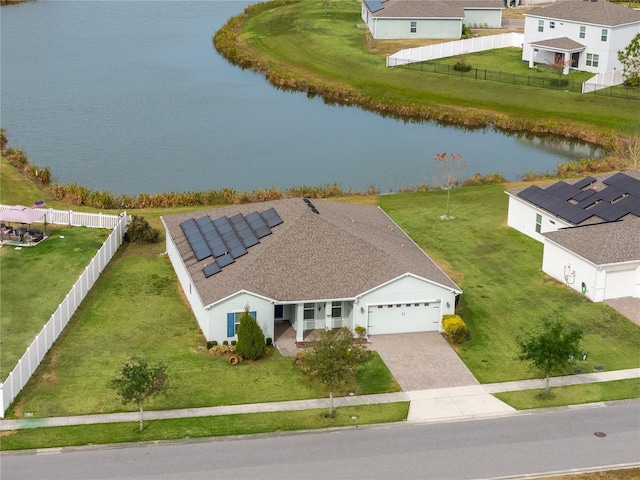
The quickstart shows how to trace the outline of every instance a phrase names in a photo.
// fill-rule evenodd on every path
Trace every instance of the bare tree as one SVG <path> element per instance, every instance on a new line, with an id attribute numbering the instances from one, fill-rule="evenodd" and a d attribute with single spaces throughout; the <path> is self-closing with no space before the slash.
<path id="1" fill-rule="evenodd" d="M 450 215 L 450 195 L 451 189 L 459 187 L 461 184 L 461 175 L 467 165 L 462 160 L 462 154 L 457 154 L 444 152 L 434 155 L 433 158 L 438 165 L 440 172 L 439 185 L 442 189 L 447 191 L 446 215 L 441 216 L 441 219 L 451 219 L 455 218 Z"/>

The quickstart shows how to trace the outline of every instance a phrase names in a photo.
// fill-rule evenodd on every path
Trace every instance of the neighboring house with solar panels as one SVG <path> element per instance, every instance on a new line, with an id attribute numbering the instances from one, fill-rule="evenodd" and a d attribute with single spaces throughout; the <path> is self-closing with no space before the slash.
<path id="1" fill-rule="evenodd" d="M 565 63 L 565 74 L 569 72 L 569 68 L 596 73 L 601 73 L 622 69 L 622 65 L 618 59 L 617 52 L 627 47 L 631 41 L 640 31 L 640 11 L 634 10 L 625 6 L 604 1 L 570 0 L 556 3 L 550 6 L 537 9 L 525 15 L 524 40 L 522 59 L 528 62 L 531 68 L 536 63 L 545 65 L 549 62 L 553 63 L 556 59 Z"/>
<path id="2" fill-rule="evenodd" d="M 441 315 L 454 312 L 457 297 L 462 291 L 379 207 L 297 198 L 280 200 L 161 217 L 166 230 L 167 253 L 205 337 L 210 341 L 235 340 L 239 317 L 247 305 L 267 337 L 274 338 L 274 322 L 290 322 L 296 331 L 296 339 L 302 342 L 305 332 L 315 329 L 364 326 L 368 335 L 425 331 L 441 331 Z"/>
<path id="3" fill-rule="evenodd" d="M 626 297 L 640 297 L 640 171 L 632 170 L 605 176 L 589 177 L 573 182 L 560 181 L 543 187 L 535 186 L 506 192 L 509 196 L 508 225 L 544 244 L 542 267 L 544 272 L 594 301 Z"/>
<path id="4" fill-rule="evenodd" d="M 462 34 L 462 25 L 490 28 L 501 28 L 503 0 L 450 0 L 446 1 L 432 0 L 363 0 L 361 15 L 374 39 L 404 39 L 419 38 L 442 39 L 460 38 Z"/>

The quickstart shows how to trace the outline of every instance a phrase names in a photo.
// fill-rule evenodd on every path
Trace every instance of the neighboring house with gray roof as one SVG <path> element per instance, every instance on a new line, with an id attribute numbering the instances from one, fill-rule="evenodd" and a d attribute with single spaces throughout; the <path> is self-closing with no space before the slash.
<path id="1" fill-rule="evenodd" d="M 306 331 L 316 329 L 365 326 L 368 335 L 425 331 L 440 331 L 442 314 L 454 313 L 456 298 L 462 291 L 379 207 L 297 198 L 279 200 L 161 217 L 166 230 L 167 253 L 205 337 L 219 342 L 236 339 L 236 330 L 240 315 L 247 305 L 267 336 L 273 338 L 275 322 L 290 322 L 296 331 L 297 340 L 302 341 Z"/>
<path id="2" fill-rule="evenodd" d="M 361 16 L 363 20 L 367 25 L 372 36 L 376 39 L 410 39 L 414 38 L 449 39 L 462 37 L 462 25 L 490 28 L 501 28 L 503 0 L 450 0 L 446 1 L 434 0 L 363 0 Z"/>
<path id="3" fill-rule="evenodd" d="M 570 181 L 560 181 L 552 184 L 509 191 L 509 206 L 507 224 L 544 244 L 542 267 L 544 272 L 594 301 L 625 297 L 640 297 L 640 170 L 631 170 L 613 174 L 596 176 Z"/>
<path id="4" fill-rule="evenodd" d="M 640 12 L 619 4 L 610 3 L 604 0 L 591 1 L 587 0 L 565 0 L 548 6 L 539 8 L 525 15 L 524 36 L 522 59 L 528 62 L 532 69 L 536 63 L 545 65 L 549 63 L 564 62 L 564 73 L 568 73 L 571 68 L 596 73 L 602 73 L 622 69 L 622 65 L 618 59 L 617 52 L 627 47 L 631 41 L 640 31 Z"/>

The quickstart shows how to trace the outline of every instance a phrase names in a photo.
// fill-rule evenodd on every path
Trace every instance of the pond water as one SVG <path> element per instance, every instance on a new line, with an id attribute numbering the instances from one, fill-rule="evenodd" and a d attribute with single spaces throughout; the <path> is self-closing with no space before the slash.
<path id="1" fill-rule="evenodd" d="M 128 194 L 230 188 L 239 190 L 338 183 L 344 188 L 364 190 L 375 184 L 383 193 L 424 182 L 433 183 L 437 173 L 433 155 L 443 151 L 461 153 L 467 165 L 465 174 L 500 172 L 511 180 L 528 170 L 545 171 L 568 159 L 591 156 L 598 152 L 585 145 L 571 145 L 546 139 L 527 140 L 489 130 L 472 132 L 430 123 L 406 123 L 350 107 L 330 106 L 303 94 L 277 91 L 258 75 L 229 64 L 215 51 L 210 38 L 230 17 L 242 11 L 250 2 L 240 1 L 41 1 L 4 7 L 0 10 L 1 80 L 0 122 L 7 132 L 11 146 L 24 148 L 32 163 L 51 168 L 55 181 L 80 184 L 93 189 Z"/>

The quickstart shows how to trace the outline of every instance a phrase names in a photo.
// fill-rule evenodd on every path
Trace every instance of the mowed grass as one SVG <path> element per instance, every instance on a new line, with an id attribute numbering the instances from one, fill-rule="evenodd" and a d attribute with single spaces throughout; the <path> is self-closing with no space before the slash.
<path id="1" fill-rule="evenodd" d="M 409 402 L 396 403 L 341 407 L 335 410 L 336 414 L 335 418 L 326 418 L 327 409 L 316 409 L 300 411 L 260 413 L 165 420 L 155 420 L 145 421 L 145 430 L 140 434 L 138 422 L 134 422 L 27 429 L 2 432 L 1 451 L 55 447 L 166 440 L 233 435 L 242 435 L 300 430 L 356 426 L 388 422 L 404 421 L 407 417 Z"/>
<path id="2" fill-rule="evenodd" d="M 354 0 L 333 0 L 326 11 L 321 0 L 305 0 L 269 9 L 247 19 L 240 39 L 251 51 L 279 68 L 282 75 L 332 85 L 336 88 L 352 88 L 376 101 L 392 106 L 425 107 L 440 111 L 454 108 L 469 115 L 478 114 L 497 119 L 508 117 L 528 125 L 539 121 L 550 124 L 580 125 L 604 132 L 616 131 L 633 134 L 638 118 L 635 103 L 622 99 L 593 96 L 468 79 L 403 69 L 390 69 L 385 67 L 385 56 L 374 53 L 376 40 L 367 40 L 367 30 L 356 26 L 363 22 L 360 17 L 361 3 Z"/>
<path id="3" fill-rule="evenodd" d="M 502 401 L 519 410 L 537 408 L 545 408 L 568 405 L 619 400 L 640 397 L 640 379 L 621 380 L 589 384 L 554 387 L 550 389 L 550 395 L 546 397 L 544 388 L 531 390 L 506 392 L 496 394 L 494 395 Z"/>
<path id="4" fill-rule="evenodd" d="M 147 409 L 182 408 L 289 400 L 324 397 L 327 393 L 304 377 L 292 358 L 284 357 L 272 348 L 266 358 L 253 362 L 246 361 L 237 366 L 230 366 L 226 358 L 209 355 L 195 318 L 181 297 L 178 283 L 168 258 L 161 254 L 163 245 L 144 246 L 124 244 L 98 281 L 89 297 L 73 318 L 72 322 L 24 390 L 13 410 L 15 415 L 20 417 L 27 413 L 36 417 L 86 414 L 101 412 L 136 411 L 137 405 L 123 406 L 108 384 L 128 356 L 135 354 L 168 364 L 172 387 L 167 394 L 148 401 Z M 378 356 L 373 353 L 359 371 L 359 383 L 347 387 L 358 394 L 398 391 L 399 387 Z"/>
<path id="5" fill-rule="evenodd" d="M 51 236 L 33 247 L 25 247 L 18 250 L 13 246 L 5 245 L 0 248 L 0 378 L 3 382 L 35 337 L 52 315 L 102 245 L 110 232 L 106 230 L 81 227 L 63 227 L 50 225 L 46 228 Z M 33 227 L 43 230 L 43 224 L 34 224 Z"/>
<path id="6" fill-rule="evenodd" d="M 439 220 L 440 215 L 446 212 L 446 192 L 438 191 L 423 193 L 389 195 L 379 197 L 380 205 L 407 233 L 420 246 L 450 274 L 463 290 L 458 311 L 471 329 L 471 340 L 457 348 L 459 355 L 482 384 L 538 377 L 539 374 L 517 359 L 517 337 L 528 333 L 546 316 L 556 316 L 562 310 L 566 320 L 582 327 L 584 331 L 582 346 L 588 353 L 587 361 L 577 361 L 575 367 L 586 373 L 594 371 L 597 365 L 608 371 L 640 367 L 640 327 L 602 303 L 593 303 L 541 272 L 542 244 L 506 226 L 508 198 L 502 185 L 484 187 L 456 189 L 451 192 L 451 212 L 456 218 L 450 221 Z"/>

